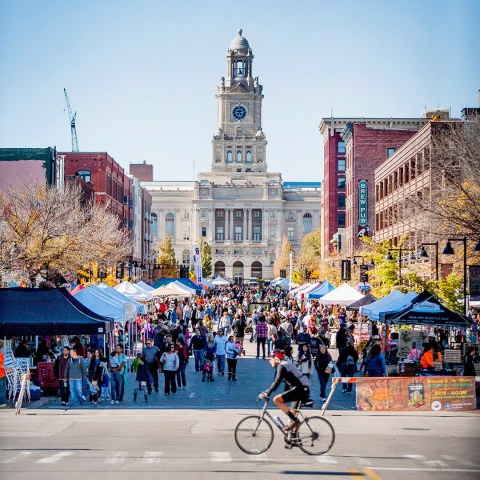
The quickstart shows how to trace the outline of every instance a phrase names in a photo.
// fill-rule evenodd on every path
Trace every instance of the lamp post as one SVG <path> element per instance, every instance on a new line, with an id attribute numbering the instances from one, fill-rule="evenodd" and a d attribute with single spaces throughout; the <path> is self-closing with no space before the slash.
<path id="1" fill-rule="evenodd" d="M 290 270 L 289 275 L 289 291 L 291 290 L 292 286 L 292 267 L 293 255 L 293 251 L 290 251 L 289 262 L 289 266 Z"/>
<path id="2" fill-rule="evenodd" d="M 439 277 L 439 242 L 437 241 L 435 242 L 429 242 L 431 243 L 426 242 L 422 243 L 417 254 L 421 258 L 428 258 L 428 254 L 425 248 L 425 245 L 430 246 L 435 246 L 435 264 L 436 280 L 438 283 Z"/>
<path id="3" fill-rule="evenodd" d="M 461 238 L 449 238 L 445 247 L 442 253 L 445 255 L 452 255 L 455 253 L 453 248 L 450 242 L 463 242 L 463 285 L 464 309 L 464 313 L 467 314 L 467 237 L 465 236 Z M 475 252 L 478 246 L 480 252 L 480 242 L 475 246 Z"/>
<path id="4" fill-rule="evenodd" d="M 384 258 L 385 260 L 389 261 L 393 260 L 393 258 L 390 252 L 393 251 L 398 251 L 399 253 L 399 281 L 400 287 L 402 284 L 402 252 L 406 252 L 408 250 L 403 249 L 400 247 L 398 248 L 389 248 L 387 253 Z"/>

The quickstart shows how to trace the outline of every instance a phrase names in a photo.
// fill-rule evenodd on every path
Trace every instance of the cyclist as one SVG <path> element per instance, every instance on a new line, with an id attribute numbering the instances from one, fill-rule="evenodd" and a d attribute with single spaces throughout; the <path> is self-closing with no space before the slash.
<path id="1" fill-rule="evenodd" d="M 259 395 L 260 398 L 268 398 L 272 392 L 278 388 L 283 380 L 288 388 L 284 392 L 275 396 L 274 401 L 275 405 L 289 417 L 290 421 L 284 429 L 285 432 L 294 431 L 300 423 L 296 416 L 296 410 L 299 406 L 301 402 L 307 400 L 310 395 L 310 383 L 308 377 L 301 372 L 296 366 L 285 360 L 285 350 L 275 350 L 270 357 L 270 363 L 272 367 L 276 369 L 276 376 L 271 386 Z M 286 403 L 292 402 L 290 408 Z"/>

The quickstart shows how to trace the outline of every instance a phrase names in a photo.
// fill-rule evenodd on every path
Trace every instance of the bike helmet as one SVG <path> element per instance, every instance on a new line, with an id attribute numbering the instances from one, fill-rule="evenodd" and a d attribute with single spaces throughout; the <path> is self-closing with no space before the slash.
<path id="1" fill-rule="evenodd" d="M 277 358 L 281 360 L 283 360 L 285 356 L 285 351 L 283 350 L 277 349 L 273 351 L 271 355 L 272 358 Z"/>

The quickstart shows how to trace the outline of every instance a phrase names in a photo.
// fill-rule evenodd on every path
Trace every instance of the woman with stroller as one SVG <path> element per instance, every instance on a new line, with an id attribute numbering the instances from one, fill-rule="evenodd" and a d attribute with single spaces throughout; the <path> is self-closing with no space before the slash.
<path id="1" fill-rule="evenodd" d="M 88 370 L 87 377 L 89 383 L 90 391 L 90 396 L 89 400 L 94 407 L 97 407 L 98 395 L 102 381 L 104 372 L 104 363 L 106 360 L 103 356 L 103 351 L 100 349 L 95 349 L 93 357 L 91 358 Z"/>
<path id="2" fill-rule="evenodd" d="M 213 381 L 213 363 L 215 359 L 216 355 L 217 344 L 215 342 L 213 334 L 208 336 L 208 340 L 204 348 L 204 361 L 202 377 L 202 381 L 205 381 L 205 377 L 208 377 L 208 380 Z"/>

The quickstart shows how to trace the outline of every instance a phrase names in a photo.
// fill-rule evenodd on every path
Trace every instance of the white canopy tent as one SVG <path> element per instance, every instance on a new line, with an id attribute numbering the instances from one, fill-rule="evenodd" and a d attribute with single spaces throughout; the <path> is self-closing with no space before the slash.
<path id="1" fill-rule="evenodd" d="M 180 293 L 184 296 L 192 296 L 196 294 L 195 290 L 188 287 L 180 282 L 176 281 L 175 281 L 166 285 L 167 288 L 172 289 Z"/>
<path id="2" fill-rule="evenodd" d="M 140 281 L 135 284 L 136 288 L 137 287 L 148 293 L 149 292 L 150 292 L 155 289 L 154 288 L 146 283 L 142 281 Z"/>
<path id="3" fill-rule="evenodd" d="M 318 287 L 321 284 L 318 282 L 316 282 L 312 284 L 308 284 L 305 288 L 297 288 L 296 291 L 295 296 L 298 298 L 302 296 L 303 295 L 308 295 L 308 293 Z"/>
<path id="4" fill-rule="evenodd" d="M 152 295 L 144 291 L 133 284 L 132 284 L 127 281 L 126 280 L 113 288 L 124 295 L 137 301 L 148 301 L 152 299 Z"/>
<path id="5" fill-rule="evenodd" d="M 95 286 L 100 290 L 106 295 L 120 300 L 124 304 L 129 303 L 133 304 L 135 309 L 137 313 L 142 314 L 146 314 L 147 310 L 146 305 L 136 301 L 121 293 L 116 290 L 108 285 L 104 283 L 100 283 Z"/>
<path id="6" fill-rule="evenodd" d="M 174 297 L 185 296 L 184 292 L 181 292 L 175 289 L 164 286 L 162 286 L 156 289 L 155 289 L 150 292 L 153 297 Z"/>
<path id="7" fill-rule="evenodd" d="M 215 277 L 217 278 L 212 279 L 211 283 L 215 286 L 226 286 L 230 285 L 230 282 L 220 277 Z"/>
<path id="8" fill-rule="evenodd" d="M 335 289 L 325 295 L 321 299 L 321 303 L 331 305 L 345 305 L 347 306 L 363 297 L 363 295 L 352 287 L 346 283 L 344 283 Z"/>

